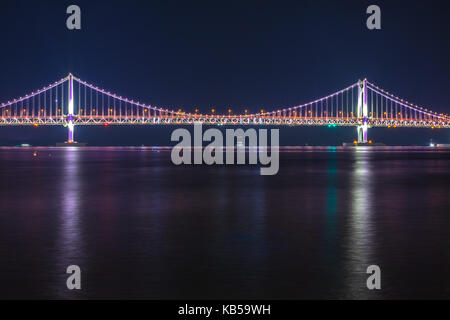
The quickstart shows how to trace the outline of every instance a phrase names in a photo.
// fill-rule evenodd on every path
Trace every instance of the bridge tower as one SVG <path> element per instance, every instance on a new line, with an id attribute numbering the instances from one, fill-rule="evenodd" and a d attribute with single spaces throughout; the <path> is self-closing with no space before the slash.
<path id="1" fill-rule="evenodd" d="M 66 141 L 70 144 L 74 143 L 74 129 L 75 127 L 73 114 L 74 116 L 74 108 L 73 87 L 73 76 L 70 72 L 69 77 L 69 86 L 68 91 L 69 89 L 68 98 L 69 96 L 68 103 L 68 107 L 67 124 L 69 132 L 68 133 L 68 141 Z"/>
<path id="2" fill-rule="evenodd" d="M 362 124 L 358 125 L 357 130 L 358 139 L 358 143 L 368 143 L 368 118 L 367 93 L 367 79 L 361 80 L 358 83 L 358 97 L 357 116 L 359 120 L 362 120 Z"/>

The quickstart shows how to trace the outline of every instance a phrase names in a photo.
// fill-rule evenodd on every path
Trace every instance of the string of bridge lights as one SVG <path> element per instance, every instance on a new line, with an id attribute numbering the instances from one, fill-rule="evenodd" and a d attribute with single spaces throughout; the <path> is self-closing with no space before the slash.
<path id="1" fill-rule="evenodd" d="M 353 89 L 358 86 L 358 83 L 356 83 L 351 85 L 346 88 L 331 94 L 327 96 L 301 105 L 292 107 L 270 112 L 263 113 L 257 114 L 263 116 L 270 115 L 270 114 L 283 112 L 290 111 L 297 109 L 299 109 L 310 106 L 310 105 L 317 104 L 334 97 L 347 92 L 348 91 Z"/>
<path id="2" fill-rule="evenodd" d="M 148 105 L 128 99 L 110 92 L 104 89 L 100 88 L 81 79 L 74 76 L 73 75 L 73 79 L 81 84 L 86 86 L 91 89 L 97 91 L 110 97 L 121 101 L 127 103 L 153 110 L 163 112 L 167 112 L 171 114 L 179 114 L 179 111 L 164 109 Z M 297 106 L 269 112 L 264 112 L 248 114 L 243 115 L 246 117 L 265 116 L 279 112 L 291 111 L 294 109 L 298 109 L 306 107 L 310 105 L 319 103 L 344 93 L 358 86 L 358 83 L 356 83 L 351 85 L 346 88 L 319 99 Z M 211 115 L 196 114 L 195 116 L 210 116 Z M 192 113 L 183 113 L 189 116 L 194 116 Z M 212 113 L 216 113 L 214 109 L 212 109 Z M 220 117 L 222 115 L 215 115 L 216 117 Z"/>
<path id="3" fill-rule="evenodd" d="M 35 92 L 33 92 L 17 99 L 0 104 L 0 108 L 8 107 L 14 104 L 19 103 L 26 100 L 34 97 L 56 87 L 65 82 L 70 78 L 66 77 L 58 81 L 54 82 L 54 83 L 44 87 L 41 89 Z"/>
<path id="4" fill-rule="evenodd" d="M 128 99 L 110 92 L 86 82 L 74 76 L 73 75 L 73 79 L 81 84 L 86 86 L 91 89 L 96 91 L 102 94 L 104 94 L 120 101 L 131 104 L 148 109 L 155 110 L 153 111 L 167 112 L 171 112 L 175 113 L 176 112 L 148 105 Z"/>
<path id="5" fill-rule="evenodd" d="M 446 115 L 442 114 L 438 114 L 438 113 L 419 106 L 405 100 L 379 87 L 374 84 L 367 81 L 368 86 L 368 90 L 369 89 L 376 93 L 381 95 L 387 99 L 388 99 L 396 103 L 412 109 L 416 111 L 424 113 L 428 115 L 442 117 L 446 118 Z"/>

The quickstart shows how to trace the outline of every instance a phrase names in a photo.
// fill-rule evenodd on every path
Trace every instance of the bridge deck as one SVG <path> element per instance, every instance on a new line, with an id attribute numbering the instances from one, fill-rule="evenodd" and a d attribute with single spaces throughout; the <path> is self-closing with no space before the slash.
<path id="1" fill-rule="evenodd" d="M 74 125 L 191 125 L 195 123 L 202 123 L 206 125 L 257 125 L 280 126 L 358 126 L 363 123 L 363 119 L 353 118 L 339 118 L 334 117 L 322 118 L 277 117 L 267 116 L 221 116 L 194 115 L 190 116 L 168 116 L 156 117 L 134 116 L 74 116 Z M 436 128 L 450 128 L 450 121 L 404 119 L 386 118 L 368 118 L 368 125 L 371 127 L 413 127 Z M 63 116 L 55 117 L 28 117 L 0 117 L 0 126 L 40 126 L 63 125 L 67 124 L 67 117 Z"/>

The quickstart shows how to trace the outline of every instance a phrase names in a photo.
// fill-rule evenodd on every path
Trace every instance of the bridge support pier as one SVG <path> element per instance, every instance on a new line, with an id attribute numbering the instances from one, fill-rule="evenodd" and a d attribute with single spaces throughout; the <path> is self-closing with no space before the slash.
<path id="1" fill-rule="evenodd" d="M 70 143 L 74 143 L 74 127 L 75 127 L 73 123 L 69 122 L 68 127 L 68 141 L 66 142 Z"/>
<path id="2" fill-rule="evenodd" d="M 368 127 L 367 123 L 364 124 L 357 127 L 357 131 L 358 143 L 363 143 L 361 144 L 368 143 Z"/>
<path id="3" fill-rule="evenodd" d="M 358 104 L 357 113 L 358 117 L 362 122 L 362 124 L 358 125 L 357 130 L 358 143 L 363 144 L 368 143 L 368 119 L 369 113 L 368 115 L 367 96 L 367 81 L 365 78 L 363 81 L 359 81 L 358 92 Z"/>

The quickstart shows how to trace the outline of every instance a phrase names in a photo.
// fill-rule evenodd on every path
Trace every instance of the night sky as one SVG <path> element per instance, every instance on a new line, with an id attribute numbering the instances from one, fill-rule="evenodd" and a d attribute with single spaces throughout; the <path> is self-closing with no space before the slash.
<path id="1" fill-rule="evenodd" d="M 230 108 L 237 114 L 246 108 L 254 112 L 301 104 L 343 88 L 364 78 L 407 100 L 439 112 L 450 113 L 449 93 L 450 89 L 450 18 L 444 1 L 291 1 L 133 1 L 79 1 L 40 1 L 2 0 L 0 6 L 0 101 L 3 102 L 30 92 L 62 78 L 71 72 L 82 79 L 113 92 L 154 105 L 191 112 L 196 108 L 205 113 L 213 107 L 220 113 Z M 77 127 L 76 139 L 94 145 L 170 145 L 170 137 L 173 127 L 98 127 Z M 282 128 L 280 134 L 282 144 L 297 145 L 312 144 L 339 145 L 356 137 L 356 128 Z M 370 129 L 369 138 L 389 144 L 427 144 L 432 137 L 437 142 L 450 143 L 450 130 L 432 131 L 428 129 Z M 51 144 L 66 140 L 66 129 L 62 127 L 10 128 L 0 127 L 0 146 L 20 143 Z M 66 28 L 66 8 L 72 4 L 80 5 L 82 13 L 82 31 L 71 31 Z M 372 31 L 366 28 L 366 8 L 372 4 L 380 5 L 382 12 L 382 30 Z"/>

